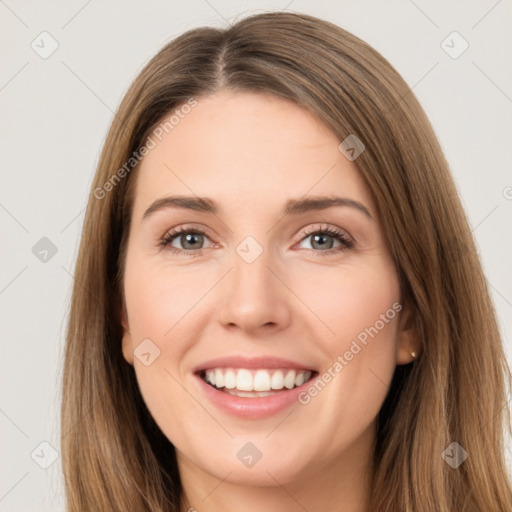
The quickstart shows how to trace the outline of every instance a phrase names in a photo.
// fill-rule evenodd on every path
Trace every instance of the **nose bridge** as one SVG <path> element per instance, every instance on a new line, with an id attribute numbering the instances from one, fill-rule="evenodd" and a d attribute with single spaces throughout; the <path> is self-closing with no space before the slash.
<path id="1" fill-rule="evenodd" d="M 245 302 L 247 308 L 252 302 L 253 306 L 260 301 L 265 301 L 266 304 L 270 304 L 277 299 L 278 292 L 273 281 L 275 278 L 269 268 L 275 265 L 270 251 L 256 240 L 253 236 L 247 236 L 235 249 L 235 253 L 233 259 L 232 293 Z"/>
<path id="2" fill-rule="evenodd" d="M 235 324 L 246 330 L 253 330 L 265 325 L 271 325 L 283 327 L 289 320 L 289 311 L 286 302 L 286 295 L 283 284 L 274 275 L 276 264 L 270 251 L 261 244 L 252 236 L 247 236 L 235 248 L 232 260 L 232 269 L 227 280 L 222 298 L 222 303 L 220 309 L 220 318 L 223 324 Z"/>

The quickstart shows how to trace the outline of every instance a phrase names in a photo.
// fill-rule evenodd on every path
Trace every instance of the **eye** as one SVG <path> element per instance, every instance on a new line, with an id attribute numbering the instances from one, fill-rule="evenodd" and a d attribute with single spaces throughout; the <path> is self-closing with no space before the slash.
<path id="1" fill-rule="evenodd" d="M 204 231 L 198 227 L 181 226 L 168 231 L 159 243 L 161 247 L 169 249 L 172 253 L 185 255 L 198 256 L 202 255 L 202 249 L 205 249 L 204 244 L 205 239 L 210 240 Z M 322 227 L 309 228 L 302 237 L 301 242 L 311 238 L 311 248 L 305 248 L 306 250 L 314 252 L 316 254 L 327 255 L 344 251 L 354 247 L 354 241 L 342 230 L 328 226 Z M 175 247 L 177 242 L 181 247 Z"/>
<path id="2" fill-rule="evenodd" d="M 185 226 L 180 226 L 169 231 L 162 239 L 160 243 L 161 247 L 168 248 L 171 252 L 179 254 L 186 254 L 196 256 L 201 255 L 201 250 L 205 248 L 203 245 L 205 239 L 209 240 L 204 231 L 198 228 L 193 228 Z M 174 242 L 180 243 L 181 247 L 175 247 Z"/>
<path id="3" fill-rule="evenodd" d="M 318 253 L 322 253 L 322 255 L 326 255 L 344 251 L 353 247 L 355 242 L 343 231 L 337 228 L 327 227 L 317 227 L 306 230 L 306 236 L 301 239 L 302 242 L 311 238 L 310 247 L 305 249 Z M 335 246 L 336 242 L 338 242 L 339 246 Z"/>

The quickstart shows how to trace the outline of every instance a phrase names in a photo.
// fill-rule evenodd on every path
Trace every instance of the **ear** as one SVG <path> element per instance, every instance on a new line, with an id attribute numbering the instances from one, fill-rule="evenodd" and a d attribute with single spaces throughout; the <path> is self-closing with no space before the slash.
<path id="1" fill-rule="evenodd" d="M 122 347 L 123 357 L 129 364 L 133 365 L 134 360 L 132 339 L 130 331 L 128 322 L 126 305 L 124 299 L 120 314 L 121 322 L 123 328 Z"/>
<path id="2" fill-rule="evenodd" d="M 397 336 L 397 350 L 396 355 L 397 365 L 403 365 L 413 362 L 419 354 L 422 348 L 422 342 L 416 328 L 414 312 L 411 306 L 405 304 L 400 314 Z M 413 357 L 412 352 L 417 355 Z"/>

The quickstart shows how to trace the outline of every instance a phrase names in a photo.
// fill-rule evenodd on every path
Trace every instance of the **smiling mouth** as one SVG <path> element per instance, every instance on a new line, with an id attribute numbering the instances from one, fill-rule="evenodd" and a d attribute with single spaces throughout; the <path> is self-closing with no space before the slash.
<path id="1" fill-rule="evenodd" d="M 313 370 L 279 369 L 255 369 L 233 368 L 213 368 L 198 372 L 198 376 L 205 382 L 216 390 L 235 396 L 250 398 L 264 397 L 282 393 L 300 386 L 310 381 L 317 376 L 317 372 Z"/>

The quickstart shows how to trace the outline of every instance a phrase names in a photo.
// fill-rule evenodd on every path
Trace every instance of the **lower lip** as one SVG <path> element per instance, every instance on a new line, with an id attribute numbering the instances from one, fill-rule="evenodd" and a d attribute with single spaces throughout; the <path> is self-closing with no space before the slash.
<path id="1" fill-rule="evenodd" d="M 223 391 L 220 391 L 208 384 L 198 375 L 193 375 L 199 382 L 199 386 L 208 399 L 218 408 L 230 414 L 244 418 L 257 419 L 270 417 L 280 412 L 289 407 L 294 403 L 298 403 L 298 395 L 311 385 L 312 379 L 300 386 L 290 389 L 280 391 L 275 394 L 265 397 L 259 397 L 251 398 L 234 396 Z"/>

